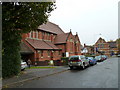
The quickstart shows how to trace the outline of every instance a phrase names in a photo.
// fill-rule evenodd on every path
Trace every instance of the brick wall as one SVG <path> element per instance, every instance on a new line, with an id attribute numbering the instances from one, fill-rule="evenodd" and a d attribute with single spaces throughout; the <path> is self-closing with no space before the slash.
<path id="1" fill-rule="evenodd" d="M 106 52 L 104 54 L 108 56 L 110 56 L 110 50 L 109 45 L 105 40 L 100 38 L 96 43 L 94 48 L 96 48 L 97 47 L 99 51 Z M 96 50 L 95 53 L 96 54 L 97 54 Z"/>

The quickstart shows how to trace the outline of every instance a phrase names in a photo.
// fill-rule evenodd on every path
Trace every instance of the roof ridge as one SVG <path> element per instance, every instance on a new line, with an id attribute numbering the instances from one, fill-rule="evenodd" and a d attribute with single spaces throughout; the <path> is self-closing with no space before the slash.
<path id="1" fill-rule="evenodd" d="M 60 26 L 52 22 L 48 21 L 50 23 L 57 26 L 59 28 L 60 28 L 60 29 L 63 33 L 65 32 L 61 29 Z"/>
<path id="2" fill-rule="evenodd" d="M 45 41 L 43 40 L 45 43 L 54 49 L 54 48 Z"/>

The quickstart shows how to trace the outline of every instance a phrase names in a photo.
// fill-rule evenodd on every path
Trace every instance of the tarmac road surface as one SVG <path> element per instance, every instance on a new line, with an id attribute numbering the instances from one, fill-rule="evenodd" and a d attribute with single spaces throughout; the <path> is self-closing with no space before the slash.
<path id="1" fill-rule="evenodd" d="M 75 69 L 73 70 L 69 70 L 69 67 L 67 68 L 68 70 L 64 72 L 56 74 L 42 78 L 35 80 L 34 80 L 17 85 L 16 85 L 11 88 L 118 88 L 118 58 L 116 57 L 112 58 L 110 58 L 102 62 L 98 62 L 98 64 L 97 65 L 91 66 L 87 68 L 84 70 Z"/>

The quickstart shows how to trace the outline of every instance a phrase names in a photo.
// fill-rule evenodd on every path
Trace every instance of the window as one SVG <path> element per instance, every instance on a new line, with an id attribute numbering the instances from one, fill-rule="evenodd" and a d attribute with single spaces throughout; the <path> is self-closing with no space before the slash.
<path id="1" fill-rule="evenodd" d="M 31 31 L 31 36 L 29 37 L 33 38 L 33 31 Z"/>
<path id="2" fill-rule="evenodd" d="M 31 31 L 29 34 L 29 38 L 31 38 Z"/>
<path id="3" fill-rule="evenodd" d="M 42 39 L 44 39 L 44 37 L 45 33 L 43 31 L 42 33 Z"/>
<path id="4" fill-rule="evenodd" d="M 104 44 L 101 44 L 101 48 L 104 48 Z"/>
<path id="5" fill-rule="evenodd" d="M 98 48 L 100 48 L 100 44 L 98 44 Z"/>
<path id="6" fill-rule="evenodd" d="M 48 50 L 48 56 L 50 56 L 50 50 Z"/>
<path id="7" fill-rule="evenodd" d="M 104 48 L 104 44 L 98 44 L 98 48 Z"/>
<path id="8" fill-rule="evenodd" d="M 70 42 L 73 42 L 72 38 L 71 37 Z"/>
<path id="9" fill-rule="evenodd" d="M 43 57 L 43 50 L 39 50 L 38 52 L 41 57 Z"/>
<path id="10" fill-rule="evenodd" d="M 60 50 L 59 52 L 58 50 L 59 54 L 60 56 L 61 54 Z"/>
<path id="11" fill-rule="evenodd" d="M 47 34 L 47 40 L 49 40 L 49 38 L 50 34 L 48 32 Z"/>
<path id="12" fill-rule="evenodd" d="M 75 42 L 78 43 L 78 41 Z"/>
<path id="13" fill-rule="evenodd" d="M 43 50 L 41 50 L 41 57 L 43 57 Z"/>
<path id="14" fill-rule="evenodd" d="M 38 31 L 36 31 L 36 37 L 38 40 Z"/>

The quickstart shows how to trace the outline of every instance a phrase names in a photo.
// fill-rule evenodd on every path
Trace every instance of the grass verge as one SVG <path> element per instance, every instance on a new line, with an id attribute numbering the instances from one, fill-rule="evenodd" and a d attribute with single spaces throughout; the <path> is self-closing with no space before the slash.
<path id="1" fill-rule="evenodd" d="M 52 66 L 54 67 L 50 66 L 44 66 L 46 67 L 39 66 L 41 67 L 37 66 L 33 66 L 29 68 L 28 67 L 25 69 L 43 69 L 54 68 L 58 68 L 56 67 Z"/>

